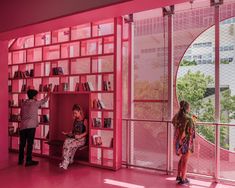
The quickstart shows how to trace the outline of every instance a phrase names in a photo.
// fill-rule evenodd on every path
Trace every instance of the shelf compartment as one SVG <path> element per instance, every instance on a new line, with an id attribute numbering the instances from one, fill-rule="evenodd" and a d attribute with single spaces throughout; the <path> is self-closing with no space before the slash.
<path id="1" fill-rule="evenodd" d="M 112 55 L 108 55 L 110 56 L 102 56 L 96 57 L 92 57 L 92 72 L 94 73 L 98 73 L 113 72 L 114 70 L 114 56 Z"/>
<path id="2" fill-rule="evenodd" d="M 69 58 L 76 57 L 80 56 L 80 43 L 78 42 L 72 42 L 74 43 L 70 43 L 62 44 L 61 47 L 61 58 Z"/>
<path id="3" fill-rule="evenodd" d="M 51 43 L 51 34 L 50 32 L 46 32 L 44 33 L 40 33 L 35 35 L 35 46 L 40 46 L 47 45 Z"/>
<path id="4" fill-rule="evenodd" d="M 96 39 L 92 39 L 81 41 L 81 56 L 86 56 L 95 55 L 102 54 L 102 38 L 98 38 Z"/>
<path id="5" fill-rule="evenodd" d="M 104 20 L 95 22 L 92 23 L 92 37 L 101 36 L 107 35 L 114 34 L 114 19 L 106 19 L 108 20 Z"/>
<path id="6" fill-rule="evenodd" d="M 89 23 L 87 24 L 80 25 L 76 26 L 73 26 L 71 29 L 71 39 L 74 40 L 89 38 L 91 37 L 91 26 L 90 26 L 91 24 Z"/>
<path id="7" fill-rule="evenodd" d="M 43 60 L 48 60 L 59 59 L 60 57 L 60 45 L 53 45 L 51 46 L 47 46 L 43 48 Z"/>
<path id="8" fill-rule="evenodd" d="M 80 58 L 78 59 L 72 59 L 71 62 L 71 66 L 70 70 L 71 74 L 83 74 L 90 73 L 90 69 L 91 63 L 90 58 L 84 58 L 80 59 Z"/>
<path id="9" fill-rule="evenodd" d="M 69 41 L 70 37 L 70 28 L 62 28 L 64 29 L 60 29 L 58 30 L 52 31 L 52 43 L 56 43 Z"/>
<path id="10" fill-rule="evenodd" d="M 99 129 L 101 130 L 92 129 L 91 131 L 90 129 L 90 133 L 91 145 L 93 147 L 104 148 L 108 149 L 112 149 L 113 145 L 113 131 L 103 130 Z"/>
<path id="11" fill-rule="evenodd" d="M 16 51 L 12 52 L 13 55 L 12 60 L 13 58 L 13 64 L 21 64 L 26 62 L 26 50 L 21 50 L 23 51 Z"/>
<path id="12" fill-rule="evenodd" d="M 102 158 L 102 162 L 103 166 L 113 167 L 114 163 L 114 159 L 113 150 L 111 150 L 103 149 Z"/>
<path id="13" fill-rule="evenodd" d="M 42 48 L 34 48 L 32 49 L 28 49 L 27 52 L 27 62 L 29 62 L 42 61 Z"/>
<path id="14" fill-rule="evenodd" d="M 12 46 L 11 46 L 10 50 L 17 50 L 27 48 L 33 47 L 34 45 L 34 36 L 32 35 L 24 37 L 22 37 L 18 38 L 14 41 Z"/>
<path id="15" fill-rule="evenodd" d="M 90 150 L 90 163 L 98 165 L 101 165 L 102 163 L 102 150 L 101 148 L 97 148 L 91 147 Z"/>

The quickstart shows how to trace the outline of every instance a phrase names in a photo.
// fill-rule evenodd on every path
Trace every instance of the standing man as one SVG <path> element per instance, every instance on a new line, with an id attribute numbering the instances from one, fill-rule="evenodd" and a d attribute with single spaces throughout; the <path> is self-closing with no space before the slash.
<path id="1" fill-rule="evenodd" d="M 27 154 L 25 166 L 39 165 L 37 164 L 40 162 L 32 160 L 32 153 L 34 140 L 36 128 L 38 125 L 38 110 L 40 106 L 47 102 L 49 97 L 49 92 L 45 97 L 45 98 L 41 100 L 37 100 L 37 97 L 38 91 L 34 89 L 29 89 L 27 92 L 28 99 L 23 102 L 21 108 L 20 117 L 21 115 L 20 134 L 20 139 L 19 152 L 18 165 L 23 165 L 24 161 L 24 149 L 27 141 Z"/>

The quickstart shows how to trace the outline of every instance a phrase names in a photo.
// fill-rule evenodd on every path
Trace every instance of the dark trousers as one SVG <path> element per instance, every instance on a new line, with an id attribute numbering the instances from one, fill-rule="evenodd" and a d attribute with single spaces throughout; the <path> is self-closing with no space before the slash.
<path id="1" fill-rule="evenodd" d="M 21 162 L 23 162 L 24 158 L 24 149 L 26 145 L 26 141 L 27 143 L 27 153 L 26 162 L 32 161 L 32 152 L 34 140 L 36 128 L 29 128 L 31 129 L 26 129 L 20 130 L 20 138 L 19 153 L 19 157 L 18 161 Z"/>

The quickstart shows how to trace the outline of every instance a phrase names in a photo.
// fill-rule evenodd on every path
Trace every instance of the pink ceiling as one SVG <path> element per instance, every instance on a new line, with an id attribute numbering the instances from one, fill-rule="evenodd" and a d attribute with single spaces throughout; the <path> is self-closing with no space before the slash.
<path id="1" fill-rule="evenodd" d="M 0 39 L 8 39 L 30 34 L 37 33 L 60 28 L 79 24 L 108 18 L 132 13 L 151 9 L 163 7 L 169 5 L 176 4 L 189 1 L 187 0 L 29 0 L 31 1 L 23 0 L 11 2 L 13 0 L 4 1 L 4 0 L 0 2 Z"/>

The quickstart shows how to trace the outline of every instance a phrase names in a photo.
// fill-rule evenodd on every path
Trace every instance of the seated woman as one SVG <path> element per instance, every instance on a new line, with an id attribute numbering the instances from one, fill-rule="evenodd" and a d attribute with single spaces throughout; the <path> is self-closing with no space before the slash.
<path id="1" fill-rule="evenodd" d="M 77 149 L 80 147 L 85 145 L 86 144 L 87 128 L 87 119 L 84 118 L 84 114 L 82 108 L 77 104 L 76 103 L 73 107 L 73 117 L 74 119 L 73 128 L 72 132 L 66 133 L 67 132 L 63 132 L 61 133 L 68 137 L 65 139 L 63 147 L 63 160 L 59 165 L 60 168 L 67 169 L 69 164 L 73 163 L 73 159 Z"/>

